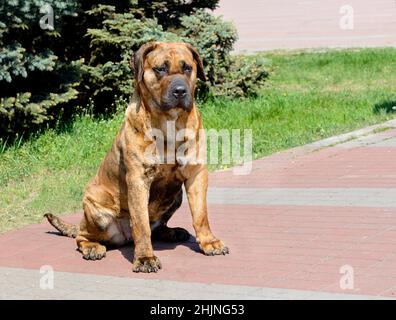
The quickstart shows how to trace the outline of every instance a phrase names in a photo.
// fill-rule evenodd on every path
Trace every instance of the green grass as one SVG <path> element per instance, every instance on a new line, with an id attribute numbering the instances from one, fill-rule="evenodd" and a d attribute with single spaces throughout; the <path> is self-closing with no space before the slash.
<path id="1" fill-rule="evenodd" d="M 257 98 L 240 101 L 217 100 L 200 105 L 205 127 L 218 129 L 249 128 L 253 129 L 253 150 L 255 158 L 285 149 L 372 124 L 382 122 L 395 116 L 391 108 L 396 105 L 396 49 L 365 49 L 322 52 L 278 52 L 262 54 L 269 61 L 271 75 L 266 86 Z M 81 208 L 81 199 L 84 186 L 95 173 L 99 163 L 108 149 L 119 128 L 123 116 L 121 112 L 110 119 L 96 120 L 89 116 L 78 117 L 70 126 L 61 130 L 48 130 L 39 136 L 21 144 L 5 148 L 0 155 L 0 232 L 16 228 L 30 223 L 39 222 L 42 218 L 42 214 L 48 211 L 55 213 L 72 212 Z"/>

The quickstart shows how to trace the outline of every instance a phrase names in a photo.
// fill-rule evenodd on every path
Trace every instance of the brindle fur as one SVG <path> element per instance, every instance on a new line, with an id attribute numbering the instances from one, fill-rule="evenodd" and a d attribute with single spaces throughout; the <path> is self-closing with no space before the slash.
<path id="1" fill-rule="evenodd" d="M 229 249 L 210 231 L 207 213 L 206 198 L 208 177 L 206 165 L 195 162 L 188 163 L 182 166 L 177 164 L 154 164 L 146 159 L 144 154 L 145 148 L 153 142 L 145 140 L 145 133 L 152 128 L 159 128 L 166 138 L 166 121 L 171 120 L 176 122 L 176 131 L 186 128 L 194 130 L 198 144 L 206 142 L 199 141 L 198 130 L 202 128 L 202 121 L 193 99 L 197 77 L 204 79 L 202 62 L 197 51 L 189 45 L 182 43 L 149 43 L 144 45 L 134 54 L 132 64 L 135 76 L 136 102 L 128 106 L 123 124 L 110 149 L 101 163 L 96 175 L 86 188 L 83 199 L 84 215 L 78 228 L 64 222 L 51 214 L 47 214 L 48 221 L 63 234 L 69 236 L 76 236 L 77 246 L 85 259 L 102 259 L 106 253 L 106 246 L 119 246 L 133 240 L 134 244 L 133 272 L 155 272 L 162 267 L 159 260 L 153 253 L 151 238 L 167 241 L 183 241 L 188 239 L 189 235 L 187 231 L 181 228 L 168 228 L 167 223 L 182 201 L 182 187 L 184 183 L 187 194 L 198 244 L 206 255 L 227 254 Z M 169 108 L 169 100 L 164 108 L 162 104 L 172 83 L 172 77 L 176 77 L 187 84 L 191 102 L 187 99 L 182 108 L 178 106 Z M 152 68 L 166 62 L 169 68 L 167 76 L 158 76 Z M 192 70 L 186 74 L 180 67 L 185 64 L 192 65 Z"/>

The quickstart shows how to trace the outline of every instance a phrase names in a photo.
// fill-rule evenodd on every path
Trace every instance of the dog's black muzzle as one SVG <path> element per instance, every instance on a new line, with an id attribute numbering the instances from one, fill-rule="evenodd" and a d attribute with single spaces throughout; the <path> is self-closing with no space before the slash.
<path id="1" fill-rule="evenodd" d="M 168 110 L 174 108 L 181 108 L 187 111 L 191 111 L 193 104 L 192 94 L 187 82 L 183 78 L 179 76 L 175 76 L 170 82 L 167 90 L 162 100 L 161 106 L 164 110 Z"/>

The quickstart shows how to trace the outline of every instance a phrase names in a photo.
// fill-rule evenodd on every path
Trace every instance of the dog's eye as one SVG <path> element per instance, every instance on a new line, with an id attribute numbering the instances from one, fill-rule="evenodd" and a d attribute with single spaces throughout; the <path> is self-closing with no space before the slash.
<path id="1" fill-rule="evenodd" d="M 161 74 L 162 73 L 166 73 L 167 71 L 167 69 L 165 65 L 161 65 L 163 66 L 158 66 L 153 68 L 154 71 Z"/>
<path id="2" fill-rule="evenodd" d="M 189 65 L 184 65 L 183 67 L 183 71 L 187 73 L 190 73 L 192 71 L 192 67 Z"/>

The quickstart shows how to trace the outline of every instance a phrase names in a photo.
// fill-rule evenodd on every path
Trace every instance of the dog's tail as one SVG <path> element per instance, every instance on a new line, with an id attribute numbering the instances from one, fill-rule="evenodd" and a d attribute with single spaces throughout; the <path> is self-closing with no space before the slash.
<path id="1" fill-rule="evenodd" d="M 50 213 L 49 213 L 44 214 L 44 215 L 52 226 L 56 228 L 63 236 L 74 238 L 77 236 L 79 229 L 78 225 L 73 225 L 66 222 L 62 220 L 58 217 Z"/>

